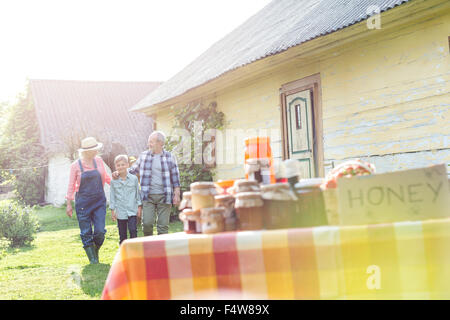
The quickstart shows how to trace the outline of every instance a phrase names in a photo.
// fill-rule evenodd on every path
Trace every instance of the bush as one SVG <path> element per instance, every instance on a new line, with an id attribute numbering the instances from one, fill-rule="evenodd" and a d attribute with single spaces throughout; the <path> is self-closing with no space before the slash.
<path id="1" fill-rule="evenodd" d="M 39 225 L 38 220 L 34 213 L 32 208 L 28 207 L 21 207 L 18 203 L 9 201 L 0 202 L 0 237 L 6 238 L 10 243 L 10 247 L 18 247 L 28 245 L 34 240 L 36 232 L 38 231 Z"/>

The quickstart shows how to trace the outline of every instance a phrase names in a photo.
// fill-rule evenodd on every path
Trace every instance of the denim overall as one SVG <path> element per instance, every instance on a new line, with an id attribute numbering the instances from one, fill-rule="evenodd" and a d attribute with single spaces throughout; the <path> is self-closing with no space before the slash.
<path id="1" fill-rule="evenodd" d="M 84 249 L 95 244 L 98 248 L 103 244 L 106 231 L 105 227 L 106 205 L 106 199 L 103 187 L 100 173 L 97 169 L 97 165 L 95 159 L 93 160 L 95 169 L 90 171 L 84 171 L 80 160 L 78 160 L 81 172 L 80 186 L 75 198 L 75 207 L 81 233 L 80 234 Z M 94 233 L 92 233 L 92 224 L 94 227 Z"/>

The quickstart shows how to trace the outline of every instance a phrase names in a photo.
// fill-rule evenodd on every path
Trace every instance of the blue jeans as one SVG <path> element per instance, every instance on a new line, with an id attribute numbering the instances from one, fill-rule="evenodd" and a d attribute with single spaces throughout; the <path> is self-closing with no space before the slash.
<path id="1" fill-rule="evenodd" d="M 95 207 L 86 208 L 79 206 L 76 201 L 76 212 L 80 230 L 80 236 L 84 247 L 92 246 L 95 242 L 95 246 L 99 247 L 103 244 L 105 237 L 106 230 L 105 227 L 106 203 L 102 203 Z M 93 225 L 93 231 L 91 230 Z"/>
<path id="2" fill-rule="evenodd" d="M 119 232 L 120 241 L 119 244 L 120 244 L 125 240 L 127 239 L 127 226 L 130 234 L 130 238 L 136 238 L 137 236 L 137 217 L 135 216 L 129 216 L 128 219 L 119 219 L 117 220 Z"/>

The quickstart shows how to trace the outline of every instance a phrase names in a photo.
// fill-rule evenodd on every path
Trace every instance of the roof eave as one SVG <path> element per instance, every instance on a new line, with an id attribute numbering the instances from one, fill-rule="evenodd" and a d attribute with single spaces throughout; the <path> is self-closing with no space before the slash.
<path id="1" fill-rule="evenodd" d="M 441 12 L 445 12 L 450 9 L 450 2 L 443 0 L 418 0 L 405 3 L 385 11 L 381 13 L 382 25 L 382 30 L 372 29 L 368 29 L 366 19 L 306 41 L 271 55 L 266 56 L 254 61 L 223 73 L 216 77 L 188 90 L 183 93 L 165 100 L 150 105 L 144 106 L 140 105 L 142 101 L 131 108 L 130 111 L 137 111 L 149 114 L 155 113 L 170 106 L 183 102 L 186 103 L 199 98 L 202 96 L 212 94 L 215 90 L 208 90 L 213 86 L 217 87 L 223 79 L 230 85 L 236 82 L 230 81 L 226 81 L 226 78 L 243 78 L 238 75 L 244 74 L 250 77 L 254 75 L 251 69 L 264 61 L 272 60 L 271 65 L 278 65 L 295 57 L 300 57 L 307 58 L 311 56 L 358 39 L 379 34 L 379 33 L 419 19 Z M 409 18 L 407 21 L 403 18 Z M 226 88 L 223 85 L 221 89 Z"/>

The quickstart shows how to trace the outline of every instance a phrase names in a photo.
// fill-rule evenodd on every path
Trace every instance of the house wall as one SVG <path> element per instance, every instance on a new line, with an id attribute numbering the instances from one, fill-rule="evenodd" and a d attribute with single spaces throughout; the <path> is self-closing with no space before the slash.
<path id="1" fill-rule="evenodd" d="M 313 56 L 299 57 L 269 73 L 245 84 L 237 84 L 204 98 L 204 104 L 216 101 L 219 109 L 223 111 L 229 124 L 226 128 L 246 130 L 253 129 L 271 130 L 274 158 L 281 158 L 281 125 L 279 88 L 283 84 L 315 74 L 320 73 L 322 89 L 323 129 L 325 172 L 331 169 L 331 163 L 335 165 L 350 158 L 359 157 L 375 163 L 378 172 L 382 172 L 426 166 L 432 163 L 450 162 L 450 71 L 449 44 L 450 14 L 448 13 L 419 22 L 411 21 L 406 25 L 390 30 L 373 31 L 373 35 Z M 227 156 L 235 149 L 237 162 L 218 164 L 217 179 L 237 178 L 244 176 L 243 159 L 243 142 L 235 145 L 218 141 L 218 156 Z M 159 129 L 169 132 L 172 124 L 170 109 L 158 113 L 157 124 Z"/>
<path id="2" fill-rule="evenodd" d="M 71 160 L 63 154 L 54 154 L 49 160 L 48 165 L 48 169 L 46 179 L 46 188 L 45 201 L 58 207 L 62 205 L 66 202 L 65 198 L 67 191 L 69 180 L 69 176 L 70 170 Z M 108 204 L 109 203 L 110 189 L 109 185 L 105 183 L 104 189 Z M 111 171 L 109 167 L 104 163 L 105 168 L 109 176 L 111 176 Z"/>

